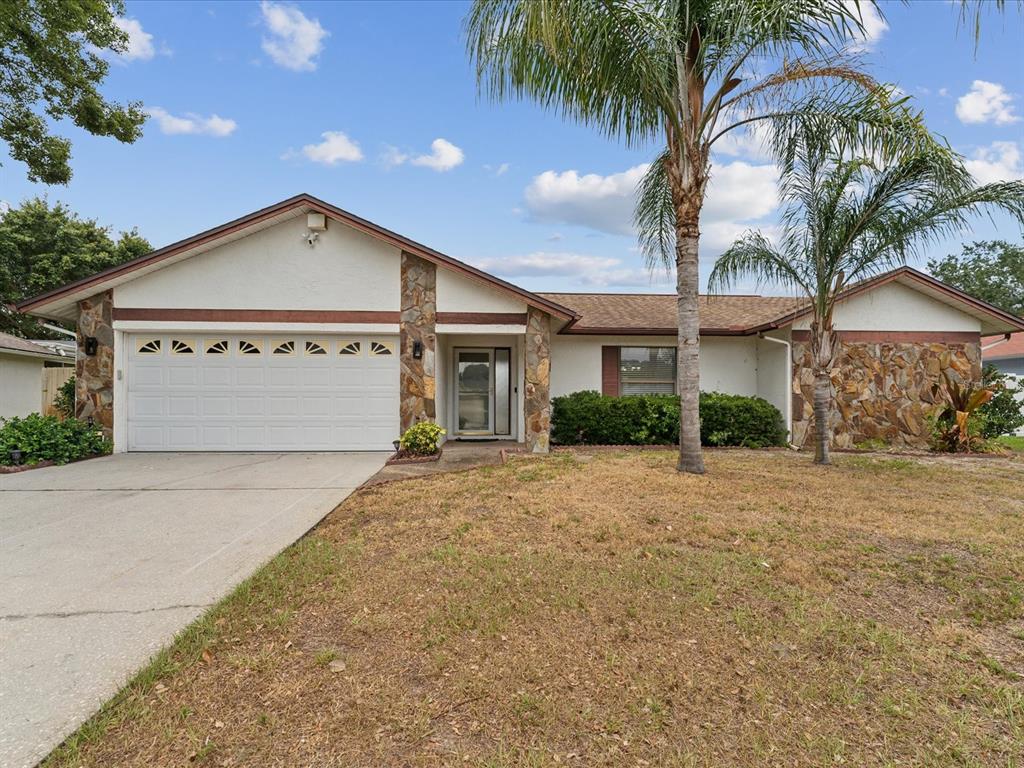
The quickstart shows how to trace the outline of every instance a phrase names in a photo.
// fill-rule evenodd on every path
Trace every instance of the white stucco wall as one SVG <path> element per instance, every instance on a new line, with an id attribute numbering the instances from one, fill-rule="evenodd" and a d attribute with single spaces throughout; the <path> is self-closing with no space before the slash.
<path id="1" fill-rule="evenodd" d="M 114 289 L 114 307 L 163 308 L 282 309 L 395 311 L 400 309 L 400 250 L 333 220 L 312 249 L 302 239 L 307 230 L 304 216 L 274 226 L 148 274 Z"/>
<path id="2" fill-rule="evenodd" d="M 452 270 L 439 266 L 437 270 L 437 312 L 490 312 L 521 313 L 526 312 L 526 303 L 511 295 L 460 274 Z"/>
<path id="3" fill-rule="evenodd" d="M 609 336 L 553 335 L 551 347 L 551 396 L 559 396 L 582 390 L 601 390 L 601 347 L 606 345 L 617 346 L 676 346 L 675 336 Z M 757 358 L 757 341 L 755 337 L 706 337 L 701 338 L 701 390 L 706 391 L 718 391 L 733 394 L 758 395 Z"/>
<path id="4" fill-rule="evenodd" d="M 44 365 L 42 359 L 0 353 L 0 418 L 22 417 L 34 412 L 40 412 L 42 401 L 42 372 Z"/>
<path id="5" fill-rule="evenodd" d="M 759 338 L 756 342 L 757 360 L 757 395 L 765 399 L 777 408 L 786 420 L 791 418 L 789 411 L 791 400 L 791 348 L 787 345 Z M 783 341 L 790 342 L 790 332 L 786 329 L 765 334 L 765 336 Z M 787 430 L 791 427 L 787 422 Z"/>
<path id="6" fill-rule="evenodd" d="M 981 325 L 979 320 L 927 295 L 896 282 L 892 282 L 850 298 L 837 304 L 834 315 L 835 328 L 842 330 L 944 331 L 963 331 L 980 332 Z M 793 324 L 794 329 L 804 330 L 809 328 L 810 322 L 809 318 L 802 318 Z"/>

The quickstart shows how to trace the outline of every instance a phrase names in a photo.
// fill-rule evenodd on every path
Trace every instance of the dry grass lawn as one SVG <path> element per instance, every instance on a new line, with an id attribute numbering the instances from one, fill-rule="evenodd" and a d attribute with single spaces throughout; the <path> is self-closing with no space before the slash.
<path id="1" fill-rule="evenodd" d="M 1024 766 L 1024 459 L 974 460 L 839 456 L 835 468 L 815 468 L 804 453 L 723 451 L 709 453 L 707 477 L 679 476 L 671 453 L 557 454 L 547 459 L 515 458 L 508 465 L 378 487 L 353 495 L 312 534 L 284 553 L 186 634 L 48 761 L 48 766 L 587 766 Z"/>

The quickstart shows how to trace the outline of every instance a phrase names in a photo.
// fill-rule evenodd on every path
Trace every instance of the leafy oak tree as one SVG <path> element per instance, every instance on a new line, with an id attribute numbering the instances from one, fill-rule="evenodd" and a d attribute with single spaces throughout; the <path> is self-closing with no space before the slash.
<path id="1" fill-rule="evenodd" d="M 111 137 L 130 144 L 140 136 L 145 116 L 139 103 L 121 105 L 104 99 L 98 89 L 110 66 L 100 55 L 103 51 L 122 53 L 127 50 L 128 36 L 114 21 L 124 8 L 122 0 L 3 0 L 0 4 L 0 140 L 6 143 L 11 157 L 27 164 L 29 180 L 52 184 L 67 184 L 71 177 L 71 141 L 51 133 L 51 122 L 66 119 L 94 135 Z"/>
<path id="2" fill-rule="evenodd" d="M 1024 316 L 1024 246 L 997 240 L 993 241 L 978 241 L 964 246 L 962 253 L 928 261 L 927 268 L 937 278 L 973 296 L 1019 316 Z"/>
<path id="3" fill-rule="evenodd" d="M 137 257 L 151 250 L 150 244 L 134 230 L 123 232 L 115 241 L 111 236 L 109 227 L 103 227 L 94 220 L 83 220 L 61 203 L 50 206 L 46 199 L 36 198 L 24 202 L 20 207 L 11 209 L 0 217 L 0 331 L 23 337 L 46 338 L 54 336 L 34 318 L 19 313 L 12 307 L 16 302 Z"/>

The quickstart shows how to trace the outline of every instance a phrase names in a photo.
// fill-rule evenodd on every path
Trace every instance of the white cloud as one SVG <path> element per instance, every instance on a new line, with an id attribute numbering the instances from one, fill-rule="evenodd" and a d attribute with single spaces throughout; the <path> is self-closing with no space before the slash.
<path id="1" fill-rule="evenodd" d="M 646 171 L 647 165 L 639 165 L 622 172 L 608 175 L 590 174 L 581 175 L 573 170 L 561 172 L 547 171 L 535 177 L 525 191 L 525 203 L 532 219 L 543 222 L 574 224 L 615 235 L 630 235 L 634 233 L 633 214 L 636 186 Z M 730 224 L 730 231 L 741 231 L 749 226 L 738 223 L 759 219 L 773 212 L 778 206 L 778 171 L 774 165 L 754 165 L 740 160 L 729 163 L 712 165 L 710 184 L 702 213 L 701 228 L 705 235 L 705 242 L 710 248 L 722 241 L 723 225 Z"/>
<path id="2" fill-rule="evenodd" d="M 5 200 L 0 200 L 0 216 L 2 216 L 8 212 L 12 208 L 9 202 Z"/>
<path id="3" fill-rule="evenodd" d="M 942 97 L 948 97 L 949 93 L 948 88 L 944 87 L 943 87 L 938 90 L 938 95 Z"/>
<path id="4" fill-rule="evenodd" d="M 505 174 L 510 169 L 510 164 L 506 162 L 496 166 L 489 164 L 483 165 L 483 169 L 494 176 L 499 177 Z"/>
<path id="5" fill-rule="evenodd" d="M 262 49 L 278 65 L 294 71 L 314 71 L 318 64 L 313 60 L 323 51 L 323 41 L 330 33 L 322 27 L 317 19 L 310 19 L 295 7 L 263 0 L 261 7 L 262 18 L 269 34 L 262 39 Z"/>
<path id="6" fill-rule="evenodd" d="M 431 153 L 417 156 L 410 160 L 411 164 L 430 168 L 439 172 L 448 171 L 463 163 L 464 155 L 462 149 L 442 138 L 437 138 L 431 144 Z"/>
<path id="7" fill-rule="evenodd" d="M 388 145 L 382 153 L 380 159 L 381 163 L 388 169 L 404 164 L 409 159 L 409 155 L 403 152 L 396 147 Z"/>
<path id="8" fill-rule="evenodd" d="M 853 51 L 864 51 L 871 50 L 882 36 L 888 31 L 889 26 L 873 3 L 859 2 L 860 17 L 864 28 L 863 33 L 859 33 L 852 42 L 847 45 L 847 49 Z M 857 14 L 858 8 L 851 1 L 847 0 L 847 5 L 853 13 Z"/>
<path id="9" fill-rule="evenodd" d="M 237 129 L 236 121 L 213 114 L 208 117 L 203 117 L 194 113 L 186 113 L 182 116 L 174 116 L 161 107 L 150 107 L 145 110 L 148 115 L 157 122 L 162 133 L 172 135 L 182 134 L 201 135 L 207 135 L 217 137 L 227 137 Z"/>
<path id="10" fill-rule="evenodd" d="M 338 131 L 328 131 L 321 134 L 322 139 L 321 143 L 304 145 L 301 153 L 310 161 L 326 165 L 335 165 L 340 162 L 357 162 L 363 159 L 363 154 L 357 142 L 349 138 L 345 133 Z M 288 158 L 294 156 L 294 152 L 290 150 L 284 157 Z"/>
<path id="11" fill-rule="evenodd" d="M 1020 147 L 1013 141 L 996 141 L 987 147 L 983 147 L 976 150 L 972 158 L 965 161 L 965 165 L 978 183 L 983 184 L 1005 181 L 1024 179 L 1024 169 Z"/>
<path id="12" fill-rule="evenodd" d="M 153 41 L 153 35 L 144 31 L 140 22 L 136 19 L 124 17 L 115 17 L 114 22 L 117 27 L 128 35 L 128 48 L 116 57 L 124 61 L 143 60 L 150 60 L 157 54 Z"/>
<path id="13" fill-rule="evenodd" d="M 649 287 L 671 283 L 673 279 L 670 273 L 663 269 L 649 270 L 624 266 L 621 259 L 568 252 L 551 252 L 539 251 L 528 254 L 477 260 L 475 266 L 505 278 L 570 277 L 579 285 L 598 288 L 613 286 L 620 287 Z"/>
<path id="14" fill-rule="evenodd" d="M 1003 125 L 1019 121 L 1020 117 L 1015 114 L 1012 104 L 1014 98 L 1001 84 L 978 80 L 974 80 L 970 91 L 958 99 L 955 110 L 961 122 L 970 124 L 992 122 L 998 125 Z"/>

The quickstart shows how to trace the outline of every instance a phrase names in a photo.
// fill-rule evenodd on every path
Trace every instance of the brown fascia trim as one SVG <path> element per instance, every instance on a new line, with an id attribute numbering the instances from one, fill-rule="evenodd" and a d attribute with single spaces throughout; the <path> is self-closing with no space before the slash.
<path id="1" fill-rule="evenodd" d="M 644 336 L 678 336 L 678 327 L 598 327 L 590 326 L 582 327 L 569 325 L 559 331 L 559 335 L 598 335 L 619 336 L 623 335 Z M 747 336 L 776 327 L 773 323 L 760 326 L 747 328 L 743 327 L 711 327 L 698 329 L 701 336 Z"/>
<path id="2" fill-rule="evenodd" d="M 116 308 L 112 309 L 112 320 L 141 321 L 234 322 L 330 323 L 369 323 L 396 324 L 400 322 L 400 311 L 302 310 L 205 309 L 159 308 Z"/>
<path id="3" fill-rule="evenodd" d="M 853 330 L 843 331 L 836 331 L 838 338 L 841 342 L 886 343 L 980 343 L 980 333 L 969 331 L 873 331 Z M 794 342 L 805 342 L 810 340 L 810 330 L 793 330 L 791 337 Z"/>
<path id="4" fill-rule="evenodd" d="M 19 311 L 25 312 L 64 295 L 81 290 L 112 277 L 123 275 L 217 239 L 301 205 L 330 217 L 340 220 L 354 228 L 431 262 L 449 267 L 479 281 L 517 295 L 530 305 L 570 321 L 580 317 L 571 310 L 498 278 L 307 194 L 303 193 L 162 248 L 130 261 L 17 303 Z"/>
<path id="5" fill-rule="evenodd" d="M 1019 330 L 1024 330 L 1024 319 L 1016 316 L 944 283 L 929 275 L 907 266 L 903 266 L 878 276 L 866 280 L 845 290 L 836 299 L 843 300 L 892 282 L 903 276 L 909 277 L 974 307 L 983 312 L 1015 326 Z M 773 322 L 777 326 L 786 325 L 801 317 L 811 313 L 814 309 L 809 306 L 778 318 Z"/>
<path id="6" fill-rule="evenodd" d="M 436 324 L 459 324 L 482 325 L 498 324 L 525 325 L 527 321 L 527 313 L 475 312 L 436 312 Z"/>

